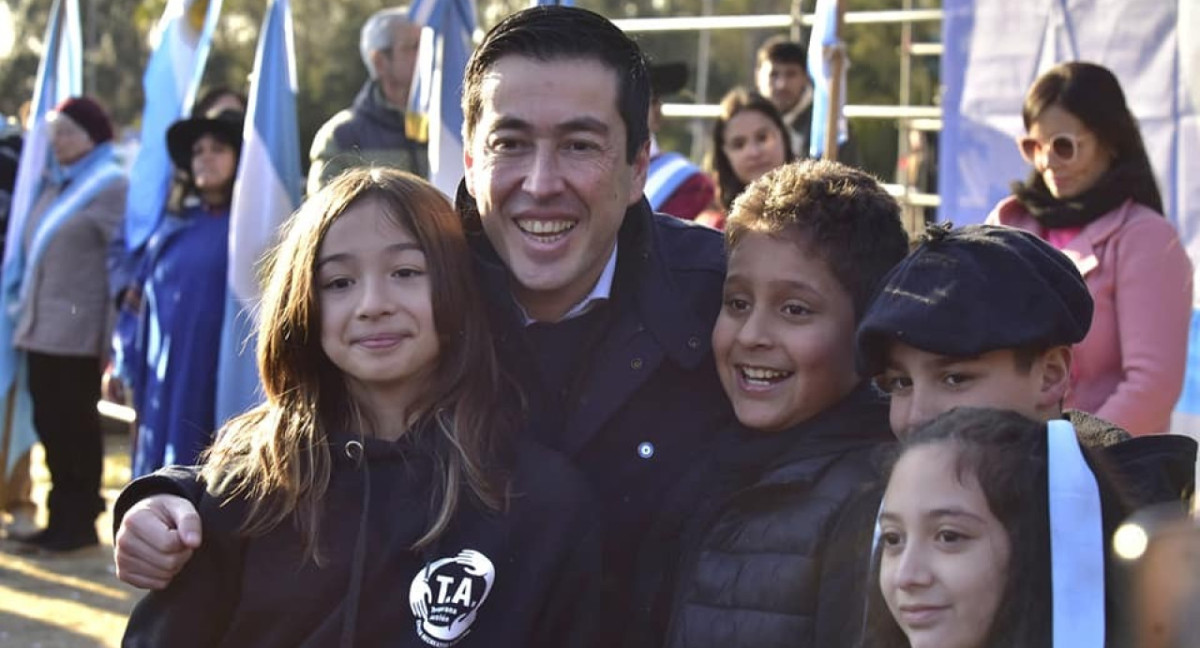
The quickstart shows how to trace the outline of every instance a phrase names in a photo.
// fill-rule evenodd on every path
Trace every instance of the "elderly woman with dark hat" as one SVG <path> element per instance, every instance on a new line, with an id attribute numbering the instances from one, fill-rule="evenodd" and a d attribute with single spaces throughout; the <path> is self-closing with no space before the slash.
<path id="1" fill-rule="evenodd" d="M 210 441 L 216 423 L 214 418 L 217 366 L 224 312 L 230 206 L 241 146 L 243 114 L 228 109 L 214 116 L 194 117 L 176 122 L 167 133 L 168 152 L 180 173 L 164 218 L 147 242 L 134 285 L 128 288 L 124 306 L 137 309 L 139 317 L 137 343 L 131 353 L 133 402 L 138 416 L 138 427 L 132 455 L 132 471 L 135 478 L 169 464 L 193 464 Z"/>
<path id="2" fill-rule="evenodd" d="M 11 403 L 17 416 L 13 425 L 22 424 L 23 401 L 31 404 L 33 426 L 44 448 L 52 485 L 48 498 L 49 526 L 23 540 L 30 546 L 49 551 L 67 551 L 98 544 L 94 520 L 105 507 L 99 491 L 102 471 L 102 437 L 96 404 L 99 399 L 102 360 L 113 313 L 106 270 L 107 249 L 122 224 L 127 184 L 112 147 L 113 127 L 104 109 L 94 100 L 81 96 L 64 100 L 48 115 L 52 160 L 28 215 L 15 214 L 10 230 L 12 239 L 3 272 L 4 313 L 13 353 L 6 354 L 5 360 L 28 371 L 15 370 L 18 386 L 27 375 L 28 401 L 23 389 Z"/>

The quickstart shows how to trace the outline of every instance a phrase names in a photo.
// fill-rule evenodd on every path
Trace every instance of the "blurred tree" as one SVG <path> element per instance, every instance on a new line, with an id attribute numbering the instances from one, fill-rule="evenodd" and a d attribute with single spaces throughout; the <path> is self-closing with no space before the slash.
<path id="1" fill-rule="evenodd" d="M 14 45 L 8 57 L 0 62 L 0 87 L 5 88 L 5 92 L 0 93 L 0 112 L 9 115 L 16 115 L 20 105 L 32 97 L 34 81 L 42 47 L 42 40 L 50 7 L 50 2 L 34 0 L 14 0 L 11 12 Z"/>

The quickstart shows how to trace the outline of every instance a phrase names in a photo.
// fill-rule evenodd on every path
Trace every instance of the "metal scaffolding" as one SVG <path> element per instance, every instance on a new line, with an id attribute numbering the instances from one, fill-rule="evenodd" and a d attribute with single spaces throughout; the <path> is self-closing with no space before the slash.
<path id="1" fill-rule="evenodd" d="M 902 160 L 910 153 L 909 138 L 912 131 L 940 131 L 942 112 L 939 106 L 911 106 L 911 70 L 914 57 L 942 56 L 942 43 L 913 43 L 912 25 L 922 22 L 942 22 L 942 9 L 913 9 L 913 0 L 904 0 L 904 9 L 877 11 L 845 11 L 845 24 L 901 24 L 902 38 L 900 68 L 900 95 L 896 105 L 845 105 L 846 118 L 895 120 L 899 127 L 898 156 Z M 802 30 L 813 25 L 813 14 L 801 11 L 802 0 L 793 0 L 792 13 L 786 14 L 712 16 L 713 0 L 705 0 L 703 10 L 706 15 L 694 17 L 644 18 L 617 19 L 612 22 L 628 33 L 671 32 L 700 32 L 701 36 L 697 54 L 697 97 L 702 103 L 669 103 L 662 105 L 665 118 L 712 119 L 720 113 L 718 104 L 707 103 L 709 47 L 707 33 L 720 30 L 789 29 L 793 40 L 800 40 Z M 912 232 L 919 228 L 918 215 L 925 207 L 937 207 L 940 201 L 937 194 L 921 193 L 914 188 L 915 178 L 901 177 L 899 183 L 888 183 L 883 186 L 906 206 L 906 224 Z M 693 125 L 693 142 L 703 141 L 703 126 L 697 120 Z"/>

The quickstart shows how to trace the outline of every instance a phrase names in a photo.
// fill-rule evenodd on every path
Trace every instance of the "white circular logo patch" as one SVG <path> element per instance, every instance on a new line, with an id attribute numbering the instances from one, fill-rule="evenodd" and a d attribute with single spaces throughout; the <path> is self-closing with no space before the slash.
<path id="1" fill-rule="evenodd" d="M 426 565 L 414 578 L 410 587 L 410 608 L 416 620 L 416 631 L 423 641 L 438 648 L 450 648 L 468 634 L 480 608 L 490 592 L 495 580 L 495 569 L 491 560 L 477 551 L 467 549 L 453 557 L 439 559 Z"/>

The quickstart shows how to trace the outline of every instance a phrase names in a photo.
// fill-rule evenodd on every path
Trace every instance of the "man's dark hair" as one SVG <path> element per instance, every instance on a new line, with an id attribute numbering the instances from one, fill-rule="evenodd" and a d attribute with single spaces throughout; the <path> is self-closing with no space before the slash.
<path id="1" fill-rule="evenodd" d="M 594 59 L 613 71 L 618 81 L 617 107 L 627 130 L 626 157 L 632 163 L 638 151 L 650 139 L 647 119 L 651 92 L 645 57 L 637 44 L 603 16 L 583 9 L 553 5 L 532 7 L 510 15 L 490 30 L 467 64 L 464 81 L 463 104 L 466 139 L 470 141 L 482 112 L 481 86 L 484 75 L 500 59 L 509 55 L 523 56 L 544 61 Z"/>
<path id="2" fill-rule="evenodd" d="M 750 184 L 735 201 L 726 228 L 726 244 L 731 251 L 748 232 L 784 236 L 798 234 L 826 261 L 837 280 L 853 299 L 856 321 L 860 319 L 882 279 L 908 252 L 908 237 L 902 225 L 900 205 L 874 178 L 861 170 L 831 161 L 803 160 L 774 169 Z"/>
<path id="3" fill-rule="evenodd" d="M 757 53 L 757 65 L 761 66 L 763 62 L 768 61 L 775 63 L 786 63 L 797 64 L 805 68 L 807 61 L 807 52 L 804 46 L 781 35 L 777 35 L 770 38 L 761 45 Z"/>

